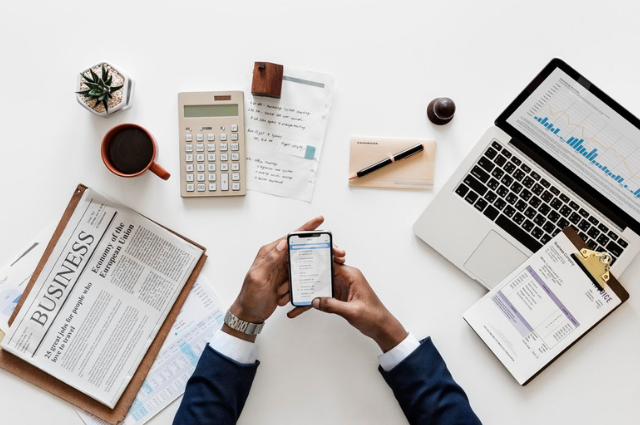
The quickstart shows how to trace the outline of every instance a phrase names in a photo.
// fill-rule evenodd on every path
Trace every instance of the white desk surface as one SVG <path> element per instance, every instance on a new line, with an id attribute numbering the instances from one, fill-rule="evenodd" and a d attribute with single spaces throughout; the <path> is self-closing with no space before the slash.
<path id="1" fill-rule="evenodd" d="M 462 319 L 461 314 L 486 292 L 414 235 L 410 227 L 488 126 L 553 56 L 563 58 L 636 115 L 640 114 L 638 41 L 640 5 L 632 1 L 438 1 L 389 2 L 355 1 L 158 1 L 55 2 L 4 2 L 0 5 L 1 87 L 0 163 L 2 204 L 0 211 L 0 264 L 8 261 L 29 240 L 59 217 L 78 182 L 94 187 L 208 247 L 209 260 L 203 272 L 226 302 L 232 302 L 259 247 L 321 213 L 337 244 L 347 250 L 348 263 L 361 268 L 385 304 L 413 334 L 421 338 L 430 335 L 485 424 L 636 424 L 640 413 L 640 269 L 638 258 L 621 278 L 631 294 L 630 300 L 526 387 L 520 387 Z M 337 80 L 313 201 L 308 203 L 250 191 L 242 198 L 184 200 L 179 195 L 177 92 L 244 89 L 255 60 L 279 63 L 334 74 Z M 400 424 L 407 423 L 391 392 L 376 369 L 378 348 L 339 318 L 311 311 L 293 322 L 285 317 L 286 308 L 277 309 L 259 339 L 261 364 L 239 424 Z M 351 134 L 435 138 L 438 142 L 434 191 L 351 190 L 346 183 Z M 99 154 L 100 139 L 111 126 L 130 121 L 145 126 L 158 138 L 159 162 L 173 174 L 166 182 L 149 173 L 134 179 L 123 179 L 108 172 Z M 77 72 L 104 59 L 119 65 L 137 81 L 133 108 L 108 119 L 93 116 L 77 104 L 74 93 Z M 71 405 L 6 372 L 0 371 L 0 421 L 5 424 L 82 424 Z M 451 96 L 459 109 L 448 126 L 433 126 L 424 111 L 431 98 Z M 178 406 L 175 402 L 149 423 L 170 424 Z"/>

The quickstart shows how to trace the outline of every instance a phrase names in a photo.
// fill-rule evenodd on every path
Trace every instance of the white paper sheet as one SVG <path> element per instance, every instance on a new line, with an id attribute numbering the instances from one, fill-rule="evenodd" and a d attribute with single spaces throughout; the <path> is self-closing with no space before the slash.
<path id="1" fill-rule="evenodd" d="M 329 115 L 334 82 L 333 76 L 285 66 L 280 99 L 253 96 L 248 89 L 245 94 L 245 110 L 247 182 L 247 189 L 311 202 L 315 185 L 317 169 Z"/>
<path id="2" fill-rule="evenodd" d="M 184 393 L 186 385 L 207 343 L 211 338 L 216 330 L 220 329 L 223 323 L 226 306 L 205 278 L 200 276 L 197 280 L 150 370 L 127 415 L 121 425 L 141 425 L 145 423 Z M 109 425 L 108 423 L 80 409 L 75 410 L 87 425 Z"/>
<path id="3" fill-rule="evenodd" d="M 564 233 L 559 234 L 464 313 L 463 317 L 494 353 L 520 384 L 524 384 L 620 304 L 621 300 L 612 290 L 599 291 L 570 255 L 578 251 Z"/>
<path id="4" fill-rule="evenodd" d="M 0 269 L 0 330 L 6 334 L 9 328 L 8 321 L 23 293 L 55 229 L 55 225 L 52 224 L 37 236 L 35 240 L 29 244 L 18 256 Z"/>

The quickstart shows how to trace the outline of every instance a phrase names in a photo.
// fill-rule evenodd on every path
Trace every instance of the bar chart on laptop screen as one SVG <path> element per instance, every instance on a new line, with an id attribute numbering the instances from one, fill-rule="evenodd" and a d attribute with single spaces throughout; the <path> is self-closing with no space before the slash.
<path id="1" fill-rule="evenodd" d="M 626 211 L 637 219 L 640 218 L 640 131 L 583 87 L 559 70 L 555 70 L 509 118 L 508 122 L 530 138 L 583 179 L 590 183 L 606 196 L 612 197 Z"/>

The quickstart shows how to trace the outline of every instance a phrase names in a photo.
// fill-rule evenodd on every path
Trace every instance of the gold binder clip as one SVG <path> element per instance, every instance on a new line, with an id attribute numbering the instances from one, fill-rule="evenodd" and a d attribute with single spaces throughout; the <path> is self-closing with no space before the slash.
<path id="1" fill-rule="evenodd" d="M 612 259 L 611 255 L 606 252 L 597 252 L 583 247 L 580 251 L 580 256 L 573 254 L 574 257 L 579 265 L 600 291 L 604 290 L 604 288 L 608 281 L 610 276 L 609 270 Z"/>

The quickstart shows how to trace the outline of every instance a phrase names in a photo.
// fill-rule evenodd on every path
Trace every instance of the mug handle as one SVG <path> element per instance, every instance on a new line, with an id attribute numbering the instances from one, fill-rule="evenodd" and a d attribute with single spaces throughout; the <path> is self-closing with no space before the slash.
<path id="1" fill-rule="evenodd" d="M 165 180 L 169 179 L 170 175 L 171 174 L 167 171 L 165 169 L 155 162 L 153 162 L 150 167 L 149 170 L 164 180 Z"/>

